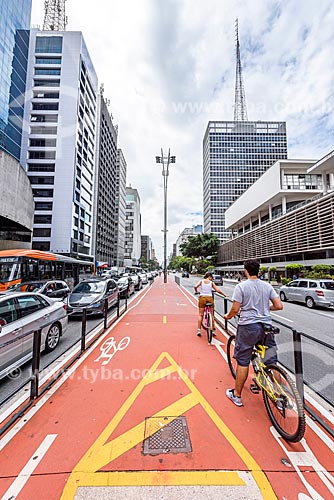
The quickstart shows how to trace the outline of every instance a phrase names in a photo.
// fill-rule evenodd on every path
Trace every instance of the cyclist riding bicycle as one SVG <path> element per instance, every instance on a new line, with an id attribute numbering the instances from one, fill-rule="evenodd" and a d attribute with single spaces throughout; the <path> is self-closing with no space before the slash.
<path id="1" fill-rule="evenodd" d="M 260 264 L 257 259 L 251 259 L 244 262 L 244 270 L 247 280 L 236 285 L 232 298 L 233 302 L 230 311 L 223 317 L 228 320 L 239 314 L 240 314 L 237 331 L 234 354 L 237 364 L 235 388 L 226 390 L 226 396 L 237 406 L 243 406 L 241 395 L 244 385 L 247 379 L 253 348 L 257 342 L 261 342 L 263 334 L 263 324 L 271 325 L 272 321 L 270 311 L 282 310 L 283 306 L 279 296 L 271 285 L 259 279 L 258 276 Z M 273 333 L 268 333 L 266 340 L 267 352 L 264 360 L 266 364 L 273 364 L 277 363 L 277 346 Z"/>
<path id="2" fill-rule="evenodd" d="M 195 294 L 199 294 L 198 306 L 199 310 L 198 323 L 197 336 L 201 336 L 201 326 L 203 319 L 204 311 L 206 303 L 210 302 L 212 305 L 210 306 L 212 314 L 213 322 L 213 332 L 215 331 L 214 318 L 214 306 L 213 291 L 218 293 L 227 298 L 227 295 L 218 288 L 213 281 L 213 275 L 210 271 L 204 274 L 204 279 L 200 280 L 194 287 L 195 291 Z M 200 288 L 200 292 L 198 292 L 198 288 Z M 215 333 L 212 334 L 215 335 Z"/>

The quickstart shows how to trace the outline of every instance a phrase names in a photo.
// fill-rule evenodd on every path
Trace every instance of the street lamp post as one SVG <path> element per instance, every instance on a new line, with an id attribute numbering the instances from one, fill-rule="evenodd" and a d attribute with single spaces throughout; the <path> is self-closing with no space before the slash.
<path id="1" fill-rule="evenodd" d="M 163 268 L 164 276 L 164 283 L 167 283 L 167 187 L 169 172 L 169 167 L 170 163 L 175 163 L 175 156 L 170 156 L 170 148 L 168 151 L 168 156 L 163 156 L 163 151 L 161 148 L 161 156 L 156 156 L 156 163 L 161 163 L 162 165 L 163 186 L 164 190 L 164 229 L 162 230 L 164 234 L 164 270 Z"/>

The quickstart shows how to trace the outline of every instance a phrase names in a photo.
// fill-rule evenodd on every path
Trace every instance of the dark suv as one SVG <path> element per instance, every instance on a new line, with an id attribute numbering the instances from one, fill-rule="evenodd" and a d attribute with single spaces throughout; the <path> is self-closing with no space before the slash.
<path id="1" fill-rule="evenodd" d="M 74 288 L 68 298 L 68 313 L 72 315 L 81 314 L 85 308 L 88 315 L 99 314 L 104 314 L 105 300 L 108 299 L 108 309 L 117 303 L 119 292 L 116 282 L 112 279 L 88 278 L 83 280 L 77 285 Z"/>

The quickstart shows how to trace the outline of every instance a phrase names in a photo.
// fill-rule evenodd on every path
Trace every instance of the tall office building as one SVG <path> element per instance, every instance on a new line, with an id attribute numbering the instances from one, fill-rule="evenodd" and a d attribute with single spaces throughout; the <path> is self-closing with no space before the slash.
<path id="1" fill-rule="evenodd" d="M 127 165 L 123 153 L 121 149 L 117 149 L 117 158 L 116 181 L 116 228 L 117 246 L 116 244 L 117 252 L 116 265 L 120 267 L 124 265 L 125 241 L 125 233 L 126 211 L 126 183 Z"/>
<path id="2" fill-rule="evenodd" d="M 141 235 L 141 258 L 145 259 L 147 262 L 151 260 L 152 260 L 152 251 L 153 249 L 152 242 L 151 238 L 147 235 Z"/>
<path id="3" fill-rule="evenodd" d="M 141 254 L 141 225 L 140 202 L 140 198 L 137 189 L 130 187 L 126 187 L 126 213 L 125 236 L 125 253 L 124 255 L 125 265 L 138 264 Z"/>
<path id="4" fill-rule="evenodd" d="M 24 101 L 26 82 L 29 41 L 29 34 L 31 11 L 31 0 L 1 0 L 0 5 L 0 120 L 0 149 L 10 154 L 19 161 L 21 144 Z"/>
<path id="5" fill-rule="evenodd" d="M 204 233 L 214 233 L 223 242 L 229 239 L 232 234 L 230 230 L 225 229 L 225 210 L 270 167 L 278 160 L 287 158 L 287 145 L 286 126 L 285 122 L 247 121 L 210 121 L 207 127 L 203 142 L 203 196 L 204 218 Z"/>
<path id="6" fill-rule="evenodd" d="M 117 266 L 117 215 L 116 211 L 117 195 L 117 131 L 112 122 L 112 117 L 108 109 L 106 100 L 101 90 L 98 96 L 97 106 L 96 153 L 96 166 L 94 188 L 94 205 L 92 253 L 97 261 L 107 262 L 111 266 Z"/>
<path id="7" fill-rule="evenodd" d="M 21 162 L 25 167 L 32 185 L 35 202 L 35 209 L 33 239 L 33 248 L 82 258 L 91 259 L 93 203 L 93 190 L 95 163 L 95 135 L 97 88 L 97 77 L 81 32 L 43 31 L 31 30 L 30 37 L 29 57 L 25 113 L 25 125 L 22 144 Z"/>
<path id="8" fill-rule="evenodd" d="M 238 26 L 238 20 L 236 20 L 236 69 L 235 92 L 234 121 L 210 121 L 205 132 L 203 143 L 203 203 L 204 233 L 214 233 L 223 242 L 230 238 L 232 233 L 225 226 L 225 210 L 270 167 L 278 160 L 287 158 L 287 147 L 286 126 L 285 122 L 248 121 L 245 92 L 242 75 Z"/>
<path id="9" fill-rule="evenodd" d="M 3 188 L 0 199 L 0 248 L 5 249 L 21 247 L 30 248 L 33 220 L 33 210 L 34 206 L 32 192 L 27 176 L 19 163 L 20 157 L 24 108 L 24 97 L 26 84 L 31 8 L 31 0 L 0 0 L 0 7 L 0 184 Z"/>

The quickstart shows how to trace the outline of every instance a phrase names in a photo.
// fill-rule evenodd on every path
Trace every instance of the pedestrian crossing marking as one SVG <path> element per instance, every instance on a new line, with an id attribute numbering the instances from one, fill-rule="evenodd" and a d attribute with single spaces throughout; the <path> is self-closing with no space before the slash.
<path id="1" fill-rule="evenodd" d="M 190 391 L 189 393 L 151 416 L 155 418 L 161 417 L 161 427 L 165 426 L 164 416 L 173 415 L 175 419 L 199 404 L 215 424 L 225 438 L 234 449 L 251 473 L 264 500 L 278 500 L 265 474 L 250 454 L 219 416 L 194 385 L 188 377 L 167 352 L 163 352 L 157 359 L 93 444 L 75 467 L 69 477 L 60 500 L 73 500 L 78 487 L 101 486 L 110 486 L 118 484 L 119 472 L 97 472 L 102 468 L 143 441 L 145 426 L 144 420 L 119 436 L 110 441 L 110 437 L 142 391 L 145 387 L 174 373 L 178 374 Z M 204 482 L 187 483 L 181 482 L 186 480 L 186 476 L 178 475 L 175 470 L 174 473 L 144 472 L 138 473 L 139 481 L 152 481 L 159 480 L 161 485 L 202 484 L 218 484 L 210 481 L 218 481 L 220 485 L 240 485 L 240 478 L 237 473 L 224 475 L 224 471 L 210 471 L 211 475 L 203 472 L 203 476 L 197 476 L 197 481 L 202 480 Z M 170 366 L 159 369 L 159 365 L 167 360 Z M 190 470 L 187 474 L 191 477 L 195 480 Z M 146 479 L 150 473 L 152 479 Z M 140 482 L 136 485 L 144 485 Z M 152 435 L 154 431 L 152 427 Z"/>

